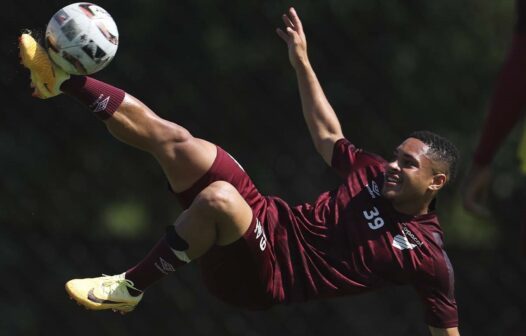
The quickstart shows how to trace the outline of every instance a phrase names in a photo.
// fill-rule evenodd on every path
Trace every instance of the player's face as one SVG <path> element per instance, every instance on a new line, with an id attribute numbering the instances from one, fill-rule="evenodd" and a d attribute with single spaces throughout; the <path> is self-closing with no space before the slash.
<path id="1" fill-rule="evenodd" d="M 383 196 L 391 200 L 395 205 L 401 204 L 422 203 L 420 202 L 429 198 L 425 196 L 434 191 L 435 179 L 435 172 L 433 168 L 433 161 L 426 156 L 429 147 L 420 140 L 413 138 L 407 138 L 394 152 L 394 159 L 388 164 L 385 175 L 385 179 L 382 191 Z"/>

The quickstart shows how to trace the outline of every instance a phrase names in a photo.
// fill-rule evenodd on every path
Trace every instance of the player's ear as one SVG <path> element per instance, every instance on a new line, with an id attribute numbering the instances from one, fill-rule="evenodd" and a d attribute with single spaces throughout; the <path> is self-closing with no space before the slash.
<path id="1" fill-rule="evenodd" d="M 432 181 L 428 188 L 434 191 L 437 191 L 441 189 L 446 184 L 447 180 L 447 175 L 443 173 L 437 173 L 433 175 Z"/>

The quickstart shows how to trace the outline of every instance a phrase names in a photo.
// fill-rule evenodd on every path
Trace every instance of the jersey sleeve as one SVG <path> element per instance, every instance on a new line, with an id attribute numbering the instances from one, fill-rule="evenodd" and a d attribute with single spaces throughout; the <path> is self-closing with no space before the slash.
<path id="1" fill-rule="evenodd" d="M 457 306 L 454 294 L 454 274 L 453 269 L 445 251 L 443 251 L 443 257 L 439 260 L 435 260 L 434 274 L 427 274 L 419 278 L 416 282 L 414 286 L 423 304 L 425 313 L 425 320 L 428 325 L 438 328 L 449 328 L 458 327 L 458 313 Z"/>
<path id="2" fill-rule="evenodd" d="M 337 141 L 334 146 L 331 167 L 337 172 L 339 176 L 345 178 L 353 171 L 368 166 L 379 166 L 383 167 L 385 163 L 384 159 L 377 155 L 366 152 L 354 146 L 349 140 L 342 138 Z"/>

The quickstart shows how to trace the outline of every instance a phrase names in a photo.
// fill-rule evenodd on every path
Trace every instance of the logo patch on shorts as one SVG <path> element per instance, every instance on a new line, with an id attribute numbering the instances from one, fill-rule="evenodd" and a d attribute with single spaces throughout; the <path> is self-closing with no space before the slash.
<path id="1" fill-rule="evenodd" d="M 265 250 L 267 245 L 267 241 L 261 222 L 256 217 L 256 224 L 254 232 L 256 235 L 256 240 L 259 240 L 259 246 L 261 251 L 263 251 Z"/>

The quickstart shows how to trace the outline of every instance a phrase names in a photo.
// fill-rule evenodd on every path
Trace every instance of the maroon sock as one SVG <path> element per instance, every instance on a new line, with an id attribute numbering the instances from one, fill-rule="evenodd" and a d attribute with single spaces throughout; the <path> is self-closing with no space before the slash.
<path id="1" fill-rule="evenodd" d="M 124 91 L 108 84 L 87 76 L 73 76 L 64 82 L 60 87 L 61 91 L 76 98 L 86 105 L 99 119 L 104 120 L 109 119 L 121 104 L 125 95 Z"/>
<path id="2" fill-rule="evenodd" d="M 157 281 L 167 276 L 178 268 L 186 264 L 186 263 L 178 258 L 170 246 L 165 235 L 153 248 L 144 259 L 135 266 L 126 271 L 125 278 L 130 280 L 134 283 L 134 287 L 142 291 Z M 130 294 L 134 294 L 131 290 Z"/>

